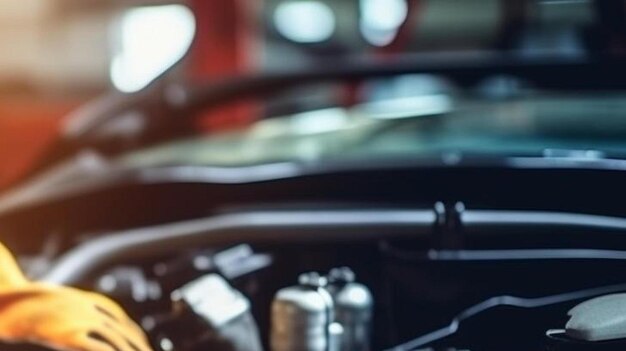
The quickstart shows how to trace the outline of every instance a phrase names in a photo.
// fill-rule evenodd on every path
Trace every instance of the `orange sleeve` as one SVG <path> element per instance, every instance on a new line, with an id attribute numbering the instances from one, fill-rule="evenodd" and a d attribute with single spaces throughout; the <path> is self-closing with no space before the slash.
<path id="1" fill-rule="evenodd" d="M 4 245 L 0 243 L 0 292 L 10 290 L 27 285 L 29 282 L 23 273 L 16 260 L 9 250 Z"/>

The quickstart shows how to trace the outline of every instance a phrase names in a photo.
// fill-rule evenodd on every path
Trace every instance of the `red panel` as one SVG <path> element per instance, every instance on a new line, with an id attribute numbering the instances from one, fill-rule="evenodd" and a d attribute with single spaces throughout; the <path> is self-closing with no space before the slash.
<path id="1" fill-rule="evenodd" d="M 0 100 L 0 190 L 19 179 L 46 149 L 59 135 L 60 124 L 63 116 L 76 107 L 79 103 L 69 102 L 33 102 L 29 99 L 19 100 Z"/>
<path id="2" fill-rule="evenodd" d="M 197 36 L 191 51 L 191 80 L 202 81 L 212 80 L 235 75 L 250 71 L 257 56 L 255 41 L 259 33 L 256 24 L 258 20 L 256 10 L 252 5 L 261 6 L 262 1 L 230 0 L 192 0 L 191 5 L 196 17 L 197 27 Z M 249 124 L 255 117 L 254 106 L 241 104 L 203 117 L 199 123 L 201 129 L 207 131 L 218 129 L 234 128 Z"/>
<path id="3" fill-rule="evenodd" d="M 213 78 L 237 73 L 241 69 L 242 63 L 239 40 L 239 29 L 237 23 L 239 19 L 236 1 L 232 0 L 192 0 L 192 8 L 196 17 L 197 27 L 196 39 L 191 51 L 193 79 L 200 79 Z"/>

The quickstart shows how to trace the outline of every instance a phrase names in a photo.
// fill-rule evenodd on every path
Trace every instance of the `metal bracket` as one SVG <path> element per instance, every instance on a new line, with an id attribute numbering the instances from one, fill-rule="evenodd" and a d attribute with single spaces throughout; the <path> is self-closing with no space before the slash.
<path id="1" fill-rule="evenodd" d="M 437 202 L 434 206 L 434 210 L 436 218 L 433 230 L 433 248 L 442 250 L 445 249 L 447 250 L 462 249 L 464 245 L 464 237 L 463 230 L 462 215 L 465 210 L 465 205 L 461 202 L 457 202 L 453 204 L 447 204 L 443 202 Z"/>

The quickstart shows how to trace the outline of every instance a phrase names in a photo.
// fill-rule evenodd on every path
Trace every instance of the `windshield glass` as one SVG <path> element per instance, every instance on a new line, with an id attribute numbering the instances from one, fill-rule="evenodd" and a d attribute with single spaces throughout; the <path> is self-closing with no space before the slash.
<path id="1" fill-rule="evenodd" d="M 626 105 L 626 95 L 618 92 L 577 94 L 529 94 L 507 98 L 485 97 L 464 98 L 440 91 L 383 99 L 355 104 L 350 107 L 336 106 L 297 112 L 261 120 L 246 128 L 186 139 L 130 153 L 122 158 L 123 162 L 133 166 L 142 165 L 191 164 L 219 166 L 240 166 L 272 162 L 356 159 L 375 161 L 396 158 L 444 157 L 452 161 L 463 156 L 507 156 L 562 157 L 589 159 L 608 157 L 619 158 L 626 156 L 626 120 L 623 115 Z"/>
<path id="2" fill-rule="evenodd" d="M 583 80 L 581 76 L 594 76 L 583 68 L 572 75 L 545 71 L 545 80 L 530 79 L 522 68 L 511 74 L 485 74 L 470 81 L 453 79 L 444 73 L 401 75 L 392 78 L 323 84 L 304 84 L 287 92 L 252 101 L 229 103 L 199 117 L 200 134 L 142 149 L 122 156 L 121 162 L 131 165 L 190 164 L 234 166 L 273 162 L 432 157 L 487 156 L 521 156 L 591 158 L 606 157 L 622 158 L 626 153 L 626 121 L 621 115 L 626 99 L 623 87 Z M 265 31 L 257 57 L 258 72 L 280 72 L 292 70 L 319 70 L 335 60 L 349 61 L 358 57 L 393 66 L 399 57 L 417 57 L 430 64 L 465 57 L 477 58 L 488 66 L 491 59 L 542 63 L 555 61 L 587 63 L 607 58 L 622 59 L 626 43 L 626 7 L 619 1 L 462 1 L 442 0 L 422 2 L 399 0 L 320 1 L 272 0 L 256 10 Z"/>

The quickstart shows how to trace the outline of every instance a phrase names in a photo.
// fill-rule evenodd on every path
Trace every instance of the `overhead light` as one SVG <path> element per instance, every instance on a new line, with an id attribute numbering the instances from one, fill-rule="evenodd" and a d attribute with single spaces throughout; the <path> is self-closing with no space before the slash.
<path id="1" fill-rule="evenodd" d="M 110 77 L 113 84 L 117 89 L 123 92 L 135 92 L 141 90 L 183 57 L 187 52 L 193 40 L 195 33 L 195 19 L 190 9 L 183 5 L 164 5 L 133 8 L 124 12 L 118 22 L 114 44 L 115 52 L 110 67 Z"/>
<path id="2" fill-rule="evenodd" d="M 274 24 L 279 33 L 286 38 L 294 42 L 301 43 L 317 43 L 329 40 L 335 32 L 336 28 L 336 19 L 333 11 L 326 3 L 319 1 L 291 1 L 281 3 L 276 9 L 274 13 Z"/>
<path id="3" fill-rule="evenodd" d="M 408 5 L 406 0 L 360 0 L 360 11 L 361 15 L 360 24 L 361 31 L 363 36 L 370 44 L 378 46 L 384 46 L 392 42 L 396 35 L 399 29 L 404 23 L 408 16 Z"/>

